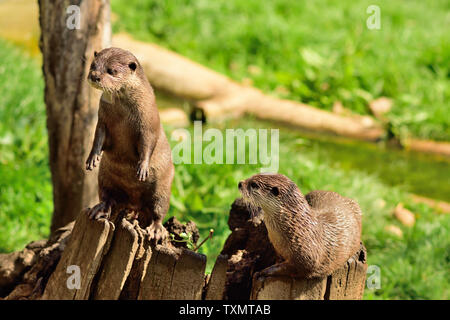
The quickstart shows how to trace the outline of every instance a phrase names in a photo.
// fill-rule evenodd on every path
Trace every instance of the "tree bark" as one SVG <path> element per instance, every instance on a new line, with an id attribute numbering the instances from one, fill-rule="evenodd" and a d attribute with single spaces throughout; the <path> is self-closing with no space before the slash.
<path id="1" fill-rule="evenodd" d="M 52 177 L 54 204 L 54 210 L 51 228 L 52 233 L 59 228 L 74 220 L 82 209 L 95 203 L 98 199 L 97 190 L 97 172 L 85 173 L 84 164 L 92 141 L 96 123 L 100 91 L 91 88 L 86 80 L 89 68 L 94 52 L 109 46 L 111 40 L 110 17 L 110 7 L 109 0 L 93 0 L 61 1 L 39 0 L 41 36 L 40 45 L 43 57 L 43 71 L 45 79 L 45 100 L 47 111 L 47 126 L 48 130 L 50 166 Z M 73 18 L 74 12 L 67 9 L 72 5 L 78 6 L 80 14 L 80 20 L 79 29 L 69 27 L 68 20 Z"/>

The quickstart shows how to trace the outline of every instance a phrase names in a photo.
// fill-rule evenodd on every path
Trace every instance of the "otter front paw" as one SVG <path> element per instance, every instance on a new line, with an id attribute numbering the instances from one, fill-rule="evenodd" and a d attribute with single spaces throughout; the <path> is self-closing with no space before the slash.
<path id="1" fill-rule="evenodd" d="M 94 166 L 95 168 L 99 162 L 101 157 L 99 154 L 93 153 L 91 152 L 86 161 L 86 170 L 93 170 Z"/>
<path id="2" fill-rule="evenodd" d="M 90 219 L 95 220 L 101 219 L 102 218 L 109 219 L 111 215 L 111 206 L 107 205 L 105 202 L 101 202 L 90 209 L 87 213 Z"/>
<path id="3" fill-rule="evenodd" d="M 146 228 L 147 233 L 150 239 L 151 240 L 155 240 L 156 242 L 161 241 L 162 241 L 168 237 L 168 232 L 160 222 L 153 222 L 150 226 Z"/>
<path id="4" fill-rule="evenodd" d="M 139 181 L 144 181 L 148 178 L 149 174 L 149 170 L 148 161 L 140 161 L 138 165 L 137 175 Z"/>

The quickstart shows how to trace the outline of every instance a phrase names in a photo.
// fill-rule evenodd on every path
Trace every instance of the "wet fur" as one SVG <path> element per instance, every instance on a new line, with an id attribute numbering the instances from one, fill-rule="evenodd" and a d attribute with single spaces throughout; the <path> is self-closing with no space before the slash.
<path id="1" fill-rule="evenodd" d="M 360 248 L 361 224 L 361 211 L 359 206 L 356 202 L 337 193 L 328 191 L 313 191 L 304 196 L 294 182 L 281 174 L 258 174 L 240 183 L 240 190 L 244 199 L 250 206 L 262 208 L 269 238 L 275 249 L 295 270 L 296 276 L 308 278 L 327 276 L 346 262 Z M 252 184 L 256 184 L 258 188 L 252 188 Z"/>

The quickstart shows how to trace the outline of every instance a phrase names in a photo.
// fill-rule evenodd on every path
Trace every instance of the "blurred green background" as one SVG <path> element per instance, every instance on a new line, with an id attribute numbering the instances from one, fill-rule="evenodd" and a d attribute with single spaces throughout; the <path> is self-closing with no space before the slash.
<path id="1" fill-rule="evenodd" d="M 376 1 L 381 10 L 381 30 L 366 29 L 367 8 L 373 1 L 352 1 L 224 0 L 170 1 L 112 0 L 113 32 L 126 31 L 138 39 L 150 41 L 173 50 L 236 80 L 251 83 L 269 94 L 300 101 L 329 110 L 337 100 L 357 114 L 369 114 L 368 103 L 382 95 L 393 99 L 393 108 L 387 115 L 393 133 L 400 139 L 411 137 L 450 141 L 449 87 L 450 49 L 448 34 L 450 23 L 450 2 L 441 0 L 429 1 Z M 368 263 L 381 268 L 381 289 L 365 291 L 365 299 L 448 299 L 450 278 L 450 215 L 411 201 L 410 193 L 450 201 L 450 163 L 448 159 L 387 148 L 382 145 L 347 141 L 303 133 L 271 123 L 246 118 L 214 124 L 214 128 L 280 128 L 280 172 L 294 180 L 305 194 L 314 189 L 332 190 L 359 201 L 363 211 L 363 240 L 368 250 Z M 44 86 L 37 43 L 39 33 L 35 0 L 13 0 L 0 2 L 0 252 L 19 250 L 27 243 L 47 236 L 52 212 L 52 189 L 48 164 L 48 150 L 43 97 Z M 208 270 L 220 250 L 229 232 L 226 222 L 231 203 L 238 195 L 237 182 L 257 172 L 261 165 L 177 165 L 169 216 L 175 215 L 182 221 L 195 220 L 204 238 L 212 227 L 216 234 L 200 250 L 208 256 Z M 405 227 L 392 216 L 393 209 L 400 201 L 416 215 L 414 227 Z M 393 225 L 401 230 L 401 236 L 388 231 Z M 168 137 L 174 128 L 166 126 Z"/>

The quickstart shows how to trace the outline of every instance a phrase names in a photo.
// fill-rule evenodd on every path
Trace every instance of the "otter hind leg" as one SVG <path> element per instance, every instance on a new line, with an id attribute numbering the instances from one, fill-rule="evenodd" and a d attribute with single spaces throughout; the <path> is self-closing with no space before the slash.
<path id="1" fill-rule="evenodd" d="M 126 202 L 127 197 L 125 193 L 120 191 L 102 187 L 100 191 L 100 202 L 88 211 L 87 213 L 90 219 L 97 220 L 102 218 L 109 219 L 111 216 L 113 209 L 120 203 Z"/>
<path id="2" fill-rule="evenodd" d="M 98 220 L 102 218 L 109 219 L 111 215 L 112 208 L 112 204 L 109 202 L 104 202 L 102 201 L 96 205 L 87 212 L 90 219 L 94 220 Z"/>
<path id="3" fill-rule="evenodd" d="M 169 208 L 170 202 L 172 175 L 169 175 L 157 181 L 153 191 L 151 195 L 144 195 L 145 200 L 144 201 L 145 206 L 144 210 L 145 216 L 140 224 L 146 228 L 149 238 L 156 241 L 156 242 L 165 240 L 168 236 L 168 233 L 162 224 L 163 220 L 167 213 Z"/>
<path id="4" fill-rule="evenodd" d="M 294 265 L 289 262 L 285 261 L 286 262 L 278 263 L 276 264 L 271 266 L 264 269 L 255 276 L 257 277 L 262 277 L 279 276 L 300 277 L 297 270 Z"/>

